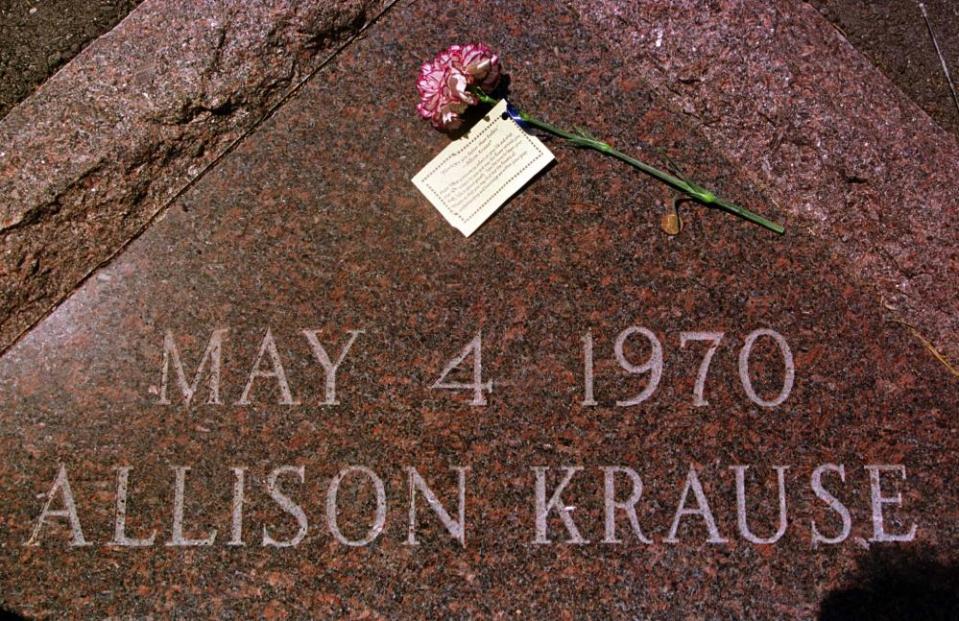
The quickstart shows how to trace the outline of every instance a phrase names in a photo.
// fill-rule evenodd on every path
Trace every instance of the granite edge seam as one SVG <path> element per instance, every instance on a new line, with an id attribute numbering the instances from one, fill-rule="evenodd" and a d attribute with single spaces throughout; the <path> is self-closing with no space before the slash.
<path id="1" fill-rule="evenodd" d="M 19 144 L 16 154 L 0 150 L 0 195 L 13 203 L 0 204 L 0 355 L 8 350 L 102 266 L 108 263 L 153 223 L 179 197 L 398 1 L 394 0 L 315 1 L 303 4 L 274 0 L 274 22 L 265 22 L 262 15 L 205 16 L 215 35 L 201 68 L 196 66 L 193 48 L 178 55 L 185 33 L 169 26 L 169 20 L 204 21 L 157 1 L 147 0 L 113 29 L 96 40 L 0 121 L 0 144 Z M 158 35 L 172 56 L 157 63 L 181 63 L 181 73 L 167 80 L 151 63 L 152 49 L 127 61 L 130 46 L 146 47 L 137 40 L 144 31 Z M 137 96 L 136 73 L 148 72 L 145 99 L 174 84 L 163 101 L 128 110 L 129 99 Z M 235 25 L 250 32 L 230 35 L 230 19 L 255 23 Z M 248 59 L 270 53 L 273 61 L 292 58 L 284 64 Z M 216 65 L 231 64 L 225 76 L 216 75 Z M 101 80 L 104 65 L 116 73 Z"/>

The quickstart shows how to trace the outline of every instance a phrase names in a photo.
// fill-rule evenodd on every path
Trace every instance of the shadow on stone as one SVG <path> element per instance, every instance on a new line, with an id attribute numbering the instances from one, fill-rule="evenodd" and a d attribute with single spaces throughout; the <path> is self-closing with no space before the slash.
<path id="1" fill-rule="evenodd" d="M 28 618 L 17 613 L 2 607 L 0 607 L 0 621 L 28 621 Z"/>
<path id="2" fill-rule="evenodd" d="M 469 107 L 461 116 L 463 120 L 462 125 L 458 128 L 447 133 L 452 141 L 453 140 L 460 138 L 467 134 L 474 125 L 481 119 L 487 115 L 491 107 L 483 104 Z M 502 76 L 499 84 L 494 91 L 487 94 L 496 99 L 508 98 L 509 92 L 510 76 L 506 72 Z"/>
<path id="3" fill-rule="evenodd" d="M 829 592 L 822 602 L 818 621 L 842 621 L 856 619 L 868 619 L 872 621 L 894 621 L 917 619 L 929 621 L 959 621 L 959 566 L 956 562 L 944 563 L 933 557 L 931 552 L 905 553 L 900 549 L 867 554 L 860 562 L 858 574 L 851 578 L 847 587 Z"/>

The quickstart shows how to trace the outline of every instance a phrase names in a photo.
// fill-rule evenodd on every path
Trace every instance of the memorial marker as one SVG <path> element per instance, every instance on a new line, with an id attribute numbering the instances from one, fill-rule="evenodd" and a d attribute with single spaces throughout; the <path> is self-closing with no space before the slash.
<path id="1" fill-rule="evenodd" d="M 556 4 L 522 1 L 509 5 L 400 4 L 332 60 L 175 201 L 167 212 L 0 357 L 0 606 L 29 618 L 411 618 L 822 619 L 850 601 L 866 614 L 903 605 L 928 617 L 947 608 L 959 549 L 959 397 L 954 376 L 851 269 L 839 241 L 821 236 L 793 206 L 774 205 L 763 186 L 702 133 L 707 122 L 646 87 L 646 75 L 631 73 L 591 2 Z M 464 147 L 413 118 L 411 75 L 453 32 L 466 32 L 509 55 L 515 108 L 544 110 L 556 123 L 587 126 L 631 154 L 658 143 L 694 178 L 787 225 L 784 237 L 700 204 L 674 203 L 671 190 L 635 170 L 540 134 L 528 151 L 509 151 L 526 135 L 513 120 L 478 110 L 480 127 L 503 126 L 502 166 L 534 164 L 453 231 L 426 200 L 453 196 L 416 173 L 437 154 Z M 647 34 L 632 44 L 679 55 L 666 24 L 641 25 L 628 10 L 620 17 Z M 789 2 L 777 7 L 741 0 L 737 6 L 774 11 L 785 21 L 820 18 Z M 684 227 L 670 236 L 658 226 L 665 210 L 681 210 Z M 718 5 L 702 15 L 704 23 L 735 17 Z M 453 220 L 471 195 L 440 210 Z M 792 55 L 808 52 L 784 31 Z M 681 92 L 695 76 L 670 77 Z M 758 17 L 753 36 L 771 27 Z M 922 567 L 925 585 L 910 581 Z"/>

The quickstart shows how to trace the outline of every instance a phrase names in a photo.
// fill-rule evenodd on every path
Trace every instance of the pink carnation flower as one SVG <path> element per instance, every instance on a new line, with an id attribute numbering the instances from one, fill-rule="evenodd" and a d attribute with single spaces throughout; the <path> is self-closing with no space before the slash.
<path id="1" fill-rule="evenodd" d="M 417 88 L 421 99 L 416 110 L 424 119 L 429 119 L 435 128 L 446 131 L 458 129 L 462 122 L 461 114 L 470 106 L 480 101 L 470 88 L 475 87 L 487 93 L 495 89 L 499 82 L 502 71 L 498 56 L 485 44 L 475 43 L 462 46 L 454 45 L 441 52 L 431 61 L 422 65 L 417 82 Z"/>
<path id="2" fill-rule="evenodd" d="M 462 114 L 471 106 L 482 102 L 495 103 L 496 99 L 492 95 L 500 80 L 502 71 L 499 58 L 488 45 L 480 43 L 454 45 L 441 52 L 431 61 L 421 67 L 417 81 L 420 98 L 417 108 L 418 115 L 430 120 L 435 128 L 446 131 L 458 128 L 462 123 Z M 534 128 L 557 136 L 578 147 L 592 149 L 625 162 L 664 183 L 680 193 L 673 201 L 674 216 L 676 201 L 684 196 L 704 205 L 723 209 L 780 234 L 785 231 L 782 226 L 744 208 L 725 200 L 694 182 L 677 175 L 667 173 L 618 151 L 608 144 L 591 136 L 584 130 L 566 131 L 508 105 L 508 114 L 522 129 Z"/>

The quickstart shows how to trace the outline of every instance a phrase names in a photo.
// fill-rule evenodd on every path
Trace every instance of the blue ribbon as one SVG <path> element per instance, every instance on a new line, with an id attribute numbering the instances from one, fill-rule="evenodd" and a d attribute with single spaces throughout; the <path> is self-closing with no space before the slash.
<path id="1" fill-rule="evenodd" d="M 520 113 L 511 103 L 507 102 L 506 111 L 510 118 L 518 125 L 525 130 L 528 128 L 528 124 L 524 121 L 520 115 Z"/>

